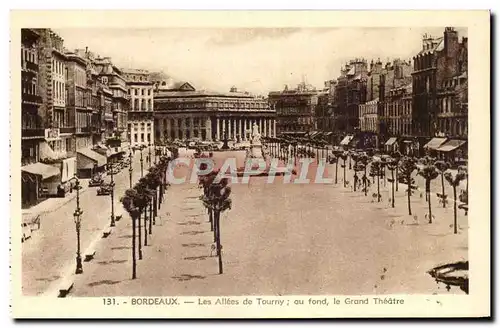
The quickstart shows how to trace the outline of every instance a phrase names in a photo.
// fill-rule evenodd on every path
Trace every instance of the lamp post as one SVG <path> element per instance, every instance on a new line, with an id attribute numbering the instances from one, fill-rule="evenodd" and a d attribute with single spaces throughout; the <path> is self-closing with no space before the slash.
<path id="1" fill-rule="evenodd" d="M 141 168 L 141 177 L 143 177 L 143 153 L 142 149 L 140 150 L 141 154 L 140 162 Z"/>
<path id="2" fill-rule="evenodd" d="M 114 175 L 113 168 L 109 163 L 108 165 L 108 171 L 110 172 L 111 184 L 110 182 L 111 191 L 110 195 L 111 199 L 111 221 L 110 226 L 113 227 L 115 226 L 114 206 Z"/>
<path id="3" fill-rule="evenodd" d="M 129 162 L 130 160 L 129 167 L 129 187 L 132 188 L 132 174 L 133 170 L 132 163 L 133 158 L 132 155 L 132 151 L 130 151 L 129 156 Z"/>
<path id="4" fill-rule="evenodd" d="M 151 155 L 151 144 L 149 141 L 148 145 L 149 159 L 148 163 L 149 161 L 149 168 L 151 168 L 151 160 L 152 162 Z"/>
<path id="5" fill-rule="evenodd" d="M 80 208 L 80 204 L 79 191 L 81 187 L 80 184 L 79 180 L 76 176 L 75 179 L 76 179 L 75 188 L 77 193 L 76 200 L 76 207 L 75 211 L 73 215 L 76 229 L 77 239 L 76 265 L 76 267 L 75 274 L 79 274 L 83 273 L 82 258 L 81 259 L 80 244 L 80 236 L 81 220 L 81 216 L 83 212 Z"/>

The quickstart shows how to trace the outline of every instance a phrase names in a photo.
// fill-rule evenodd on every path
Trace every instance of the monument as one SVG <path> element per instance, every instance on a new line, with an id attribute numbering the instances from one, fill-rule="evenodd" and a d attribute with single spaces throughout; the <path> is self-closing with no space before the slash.
<path id="1" fill-rule="evenodd" d="M 226 131 L 224 131 L 224 135 L 223 144 L 221 148 L 223 150 L 228 150 L 230 148 L 228 144 L 228 135 Z"/>
<path id="2" fill-rule="evenodd" d="M 252 158 L 262 158 L 264 157 L 262 151 L 262 144 L 260 140 L 261 136 L 259 132 L 259 128 L 257 124 L 255 122 L 252 128 L 252 129 L 251 150 L 251 154 L 250 152 Z"/>

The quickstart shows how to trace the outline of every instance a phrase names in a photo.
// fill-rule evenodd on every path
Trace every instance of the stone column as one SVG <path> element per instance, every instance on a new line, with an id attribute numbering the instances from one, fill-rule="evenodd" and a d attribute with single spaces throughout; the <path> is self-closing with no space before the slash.
<path id="1" fill-rule="evenodd" d="M 164 128 L 165 130 L 164 123 L 164 119 L 162 118 L 161 117 L 158 121 L 158 127 L 157 127 L 159 130 L 160 140 L 164 140 L 164 131 L 165 133 Z"/>
<path id="2" fill-rule="evenodd" d="M 174 139 L 178 139 L 179 137 L 179 123 L 178 118 L 174 118 Z"/>
<path id="3" fill-rule="evenodd" d="M 245 141 L 248 141 L 247 134 L 247 119 L 244 119 L 243 122 L 244 138 Z"/>
<path id="4" fill-rule="evenodd" d="M 216 120 L 216 140 L 219 141 L 220 139 L 220 121 L 218 117 Z"/>
<path id="5" fill-rule="evenodd" d="M 166 125 L 167 139 L 170 140 L 171 138 L 171 121 L 172 120 L 168 119 L 166 121 L 167 124 Z"/>
<path id="6" fill-rule="evenodd" d="M 236 119 L 233 119 L 233 140 L 236 140 L 237 138 L 237 124 Z"/>
<path id="7" fill-rule="evenodd" d="M 202 128 L 203 118 L 201 117 L 197 119 L 198 123 L 198 138 L 203 139 L 202 136 Z"/>
<path id="8" fill-rule="evenodd" d="M 268 127 L 268 131 L 267 132 L 269 137 L 272 137 L 272 132 L 271 134 L 272 127 L 271 122 L 272 124 L 272 119 L 268 119 L 267 122 Z"/>
<path id="9" fill-rule="evenodd" d="M 181 127 L 182 139 L 185 140 L 186 138 L 186 118 L 181 118 Z"/>
<path id="10" fill-rule="evenodd" d="M 206 120 L 205 124 L 206 136 L 205 140 L 212 141 L 212 134 L 211 121 L 210 117 L 207 117 Z M 218 126 L 217 129 L 218 131 Z"/>
<path id="11" fill-rule="evenodd" d="M 264 132 L 263 125 L 263 120 L 262 118 L 258 120 L 259 130 L 259 132 L 262 136 L 263 134 L 263 130 Z"/>
<path id="12" fill-rule="evenodd" d="M 242 120 L 241 117 L 238 121 L 239 129 L 240 141 L 242 141 L 244 137 L 244 132 L 242 128 Z"/>
<path id="13" fill-rule="evenodd" d="M 232 138 L 232 120 L 230 117 L 228 120 L 228 137 L 227 135 L 228 140 L 231 140 Z"/>
<path id="14" fill-rule="evenodd" d="M 276 137 L 276 120 L 273 120 L 273 137 Z"/>
<path id="15" fill-rule="evenodd" d="M 190 124 L 189 128 L 190 138 L 193 138 L 194 136 L 194 118 L 191 116 L 189 119 Z"/>

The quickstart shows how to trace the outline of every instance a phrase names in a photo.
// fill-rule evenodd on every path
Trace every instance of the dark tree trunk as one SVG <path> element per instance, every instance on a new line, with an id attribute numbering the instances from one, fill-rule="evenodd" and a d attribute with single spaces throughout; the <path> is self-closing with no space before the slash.
<path id="1" fill-rule="evenodd" d="M 216 246 L 218 255 L 219 273 L 220 274 L 224 273 L 223 272 L 222 253 L 221 239 L 220 230 L 220 211 L 216 211 L 216 220 L 217 231 Z"/>
<path id="2" fill-rule="evenodd" d="M 337 158 L 335 165 L 336 165 L 335 176 L 335 184 L 339 183 L 338 182 L 337 178 L 338 174 L 338 160 Z"/>
<path id="3" fill-rule="evenodd" d="M 432 222 L 432 215 L 430 191 L 430 180 L 426 180 L 426 193 L 428 200 L 428 208 L 429 220 L 429 224 L 433 223 Z"/>
<path id="4" fill-rule="evenodd" d="M 412 215 L 411 208 L 411 192 L 412 194 L 411 185 L 411 174 L 410 174 L 408 175 L 407 176 L 407 185 L 408 189 L 407 191 L 408 207 L 409 215 Z"/>
<path id="5" fill-rule="evenodd" d="M 394 177 L 394 170 L 391 170 L 392 186 L 392 208 L 396 207 L 395 206 L 395 201 L 394 199 L 395 195 L 395 190 L 394 186 L 395 182 Z"/>
<path id="6" fill-rule="evenodd" d="M 377 172 L 377 202 L 380 202 L 381 198 L 380 191 L 380 172 L 381 171 Z"/>
<path id="7" fill-rule="evenodd" d="M 456 234 L 458 233 L 457 222 L 457 209 L 456 200 L 457 202 L 456 186 L 453 186 L 454 205 L 454 234 Z"/>
<path id="8" fill-rule="evenodd" d="M 138 219 L 137 214 L 133 214 L 132 216 L 131 214 L 132 222 L 132 279 L 136 279 L 137 276 L 136 271 L 136 220 L 139 219 L 140 221 L 140 213 Z"/>
<path id="9" fill-rule="evenodd" d="M 147 229 L 148 225 L 148 209 L 149 205 L 146 205 L 145 209 L 144 210 L 144 246 L 148 246 L 148 233 Z"/>
<path id="10" fill-rule="evenodd" d="M 141 221 L 142 211 L 141 211 L 138 217 L 138 256 L 139 260 L 142 260 L 142 238 Z"/>
<path id="11" fill-rule="evenodd" d="M 441 172 L 442 189 L 442 196 L 443 208 L 447 207 L 446 206 L 445 192 L 444 179 L 444 172 Z"/>
<path id="12" fill-rule="evenodd" d="M 345 189 L 346 186 L 346 160 L 343 160 L 343 185 Z"/>

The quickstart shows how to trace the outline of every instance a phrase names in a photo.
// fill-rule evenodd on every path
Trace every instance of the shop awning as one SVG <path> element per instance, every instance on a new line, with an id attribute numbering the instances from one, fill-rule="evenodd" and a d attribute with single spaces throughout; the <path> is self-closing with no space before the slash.
<path id="1" fill-rule="evenodd" d="M 433 138 L 423 147 L 426 148 L 436 150 L 443 144 L 445 143 L 447 139 L 445 138 Z"/>
<path id="2" fill-rule="evenodd" d="M 318 131 L 314 131 L 309 134 L 309 138 L 313 138 L 320 132 Z"/>
<path id="3" fill-rule="evenodd" d="M 98 167 L 104 166 L 107 162 L 107 161 L 106 157 L 88 148 L 84 148 L 77 151 L 77 155 L 81 155 L 91 160 L 96 163 Z M 80 162 L 78 159 L 76 161 Z"/>
<path id="4" fill-rule="evenodd" d="M 466 141 L 462 140 L 456 140 L 452 139 L 442 145 L 437 149 L 438 151 L 447 152 L 452 151 L 460 147 L 466 143 Z"/>
<path id="5" fill-rule="evenodd" d="M 42 180 L 55 176 L 59 175 L 60 171 L 57 167 L 50 165 L 45 164 L 38 162 L 21 167 L 21 171 L 22 171 L 35 175 L 41 176 Z"/>
<path id="6" fill-rule="evenodd" d="M 349 144 L 353 138 L 353 136 L 346 136 L 340 143 L 341 146 L 345 146 Z"/>
<path id="7" fill-rule="evenodd" d="M 397 140 L 397 138 L 396 137 L 392 137 L 384 144 L 387 146 L 392 146 Z"/>

